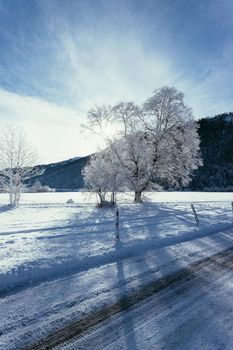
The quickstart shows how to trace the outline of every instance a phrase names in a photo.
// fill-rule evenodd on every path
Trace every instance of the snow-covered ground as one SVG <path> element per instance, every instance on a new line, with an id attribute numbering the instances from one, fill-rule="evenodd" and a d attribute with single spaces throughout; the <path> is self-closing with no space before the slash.
<path id="1" fill-rule="evenodd" d="M 119 258 L 123 258 L 140 254 L 153 248 L 170 245 L 212 233 L 224 228 L 231 227 L 232 221 L 231 200 L 233 196 L 228 193 L 156 193 L 148 195 L 148 199 L 146 203 L 136 205 L 132 204 L 132 195 L 121 196 L 119 205 L 120 211 L 120 228 L 121 246 L 116 253 L 115 243 L 114 210 L 110 208 L 101 210 L 95 208 L 94 203 L 95 199 L 81 193 L 51 193 L 49 194 L 24 194 L 20 208 L 9 210 L 4 204 L 7 195 L 0 195 L 0 202 L 3 206 L 0 212 L 0 294 L 10 289 L 34 284 L 57 277 L 64 274 L 84 271 L 88 268 L 112 262 Z M 190 207 L 190 202 L 194 203 L 200 222 L 200 228 L 197 230 L 193 214 Z M 74 200 L 76 204 L 65 204 L 70 197 Z"/>
<path id="2" fill-rule="evenodd" d="M 126 310 L 122 310 L 102 322 L 81 337 L 77 335 L 62 344 L 62 350 L 86 349 L 91 350 L 149 350 L 153 349 L 166 350 L 195 350 L 206 349 L 210 350 L 217 349 L 232 350 L 233 338 L 232 328 L 233 306 L 232 300 L 233 286 L 233 262 L 231 253 L 227 260 L 227 268 L 223 268 L 226 262 L 222 256 L 217 261 L 196 272 L 194 276 L 189 276 L 180 280 L 172 285 L 149 297 Z M 59 346 L 53 350 L 60 350 Z"/>
<path id="3" fill-rule="evenodd" d="M 120 242 L 115 241 L 114 210 L 110 208 L 101 210 L 94 207 L 95 199 L 81 193 L 24 194 L 19 208 L 10 211 L 6 204 L 6 195 L 0 193 L 0 296 L 0 310 L 1 314 L 0 331 L 0 349 L 18 349 L 70 321 L 81 318 L 85 314 L 117 300 L 127 285 L 127 289 L 140 287 L 154 279 L 177 270 L 190 263 L 233 245 L 233 220 L 231 204 L 233 197 L 233 193 L 219 193 L 161 192 L 147 195 L 147 201 L 142 204 L 132 205 L 132 194 L 119 195 L 120 225 Z M 197 228 L 190 204 L 194 203 L 200 222 L 201 227 Z M 70 197 L 74 200 L 75 204 L 65 204 Z"/>

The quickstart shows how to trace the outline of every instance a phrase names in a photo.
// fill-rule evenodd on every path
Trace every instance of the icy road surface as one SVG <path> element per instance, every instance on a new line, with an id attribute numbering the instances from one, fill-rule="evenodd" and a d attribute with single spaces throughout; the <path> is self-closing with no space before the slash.
<path id="1" fill-rule="evenodd" d="M 233 252 L 218 255 L 207 264 L 205 263 L 199 271 L 194 268 L 191 274 L 187 276 L 135 306 L 113 316 L 91 330 L 83 336 L 54 348 L 58 350 L 76 350 L 80 349 L 97 350 L 146 350 L 177 349 L 182 350 L 219 349 L 232 349 L 233 339 L 233 304 L 232 300 L 233 290 Z"/>

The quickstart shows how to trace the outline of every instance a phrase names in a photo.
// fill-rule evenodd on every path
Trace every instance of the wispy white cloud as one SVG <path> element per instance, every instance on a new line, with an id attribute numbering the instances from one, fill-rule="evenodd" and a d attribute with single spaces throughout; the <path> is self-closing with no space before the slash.
<path id="1" fill-rule="evenodd" d="M 67 107 L 62 107 L 35 97 L 27 97 L 5 91 L 0 88 L 0 128 L 2 129 L 9 124 L 13 124 L 24 129 L 27 136 L 30 142 L 37 150 L 42 162 L 53 162 L 81 155 L 86 155 L 95 151 L 99 140 L 92 135 L 91 142 L 87 140 L 87 135 L 83 134 L 80 124 L 82 117 L 77 110 Z"/>

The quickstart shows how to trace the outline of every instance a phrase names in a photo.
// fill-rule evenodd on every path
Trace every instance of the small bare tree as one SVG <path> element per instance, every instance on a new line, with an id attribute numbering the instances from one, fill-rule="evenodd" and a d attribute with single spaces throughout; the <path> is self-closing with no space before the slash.
<path id="1" fill-rule="evenodd" d="M 37 155 L 35 151 L 33 151 L 29 144 L 27 144 L 25 136 L 23 131 L 11 126 L 6 128 L 0 140 L 0 186 L 3 191 L 9 192 L 9 201 L 11 206 L 17 206 L 19 202 L 23 187 L 25 186 L 25 181 L 33 177 L 41 175 L 43 173 L 43 169 L 39 166 L 35 166 L 37 161 Z"/>

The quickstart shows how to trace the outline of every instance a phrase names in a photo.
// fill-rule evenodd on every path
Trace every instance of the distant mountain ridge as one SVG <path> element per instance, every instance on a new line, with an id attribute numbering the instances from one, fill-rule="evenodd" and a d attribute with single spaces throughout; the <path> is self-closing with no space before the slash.
<path id="1" fill-rule="evenodd" d="M 60 165 L 69 163 L 80 159 L 84 157 L 72 157 L 74 158 L 70 158 L 66 160 L 52 163 L 47 164 L 47 165 L 54 166 L 58 165 L 58 164 Z"/>
<path id="2" fill-rule="evenodd" d="M 198 121 L 199 127 L 198 131 L 201 141 L 200 147 L 204 165 L 198 169 L 195 173 L 192 181 L 186 189 L 197 191 L 233 191 L 233 112 L 224 113 L 211 118 L 203 118 Z M 48 164 L 43 166 L 45 170 L 43 174 L 38 178 L 43 185 L 47 185 L 54 188 L 58 191 L 63 191 L 67 190 L 72 191 L 78 190 L 84 187 L 84 183 L 82 175 L 82 170 L 89 159 L 90 155 L 85 157 L 77 157 L 56 163 Z"/>
<path id="3" fill-rule="evenodd" d="M 40 166 L 44 168 L 44 173 L 38 177 L 30 180 L 30 185 L 37 179 L 43 184 L 56 189 L 56 191 L 74 191 L 84 187 L 84 184 L 82 174 L 82 170 L 89 158 L 89 156 L 84 157 L 77 157 L 59 162 L 43 165 Z"/>

